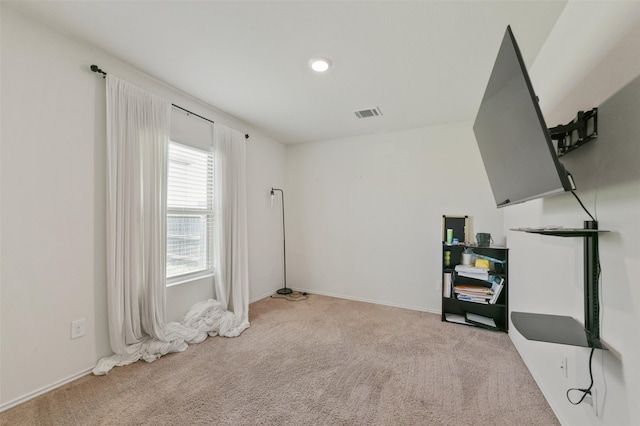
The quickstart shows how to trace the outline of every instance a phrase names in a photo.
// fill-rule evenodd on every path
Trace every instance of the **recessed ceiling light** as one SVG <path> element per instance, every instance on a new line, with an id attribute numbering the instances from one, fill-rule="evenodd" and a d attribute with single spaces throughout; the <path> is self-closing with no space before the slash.
<path id="1" fill-rule="evenodd" d="M 331 60 L 324 58 L 313 58 L 309 63 L 310 67 L 315 71 L 320 73 L 326 71 L 330 68 L 331 64 Z"/>

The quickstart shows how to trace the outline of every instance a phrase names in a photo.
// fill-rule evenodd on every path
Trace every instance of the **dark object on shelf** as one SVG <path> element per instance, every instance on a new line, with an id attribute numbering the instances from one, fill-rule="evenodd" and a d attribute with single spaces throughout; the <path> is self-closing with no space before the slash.
<path id="1" fill-rule="evenodd" d="M 457 239 L 459 245 L 469 244 L 468 235 L 468 216 L 450 216 L 442 215 L 442 230 L 443 228 L 442 241 L 443 243 L 447 242 L 447 229 L 453 229 L 452 239 Z"/>
<path id="2" fill-rule="evenodd" d="M 597 221 L 584 221 L 584 229 L 569 229 L 565 228 L 551 229 L 536 229 L 526 228 L 513 230 L 545 235 L 565 237 L 584 237 L 584 326 L 574 319 L 570 317 L 516 312 L 512 312 L 512 321 L 517 330 L 527 339 L 578 346 L 585 346 L 600 349 L 607 349 L 600 340 L 599 307 L 598 244 L 598 235 L 609 231 L 599 230 Z M 539 327 L 533 324 L 539 321 L 545 323 L 545 327 Z"/>
<path id="3" fill-rule="evenodd" d="M 483 328 L 493 330 L 497 330 L 496 324 L 492 318 L 479 315 L 468 312 L 465 315 L 465 321 L 470 324 Z"/>
<path id="4" fill-rule="evenodd" d="M 553 140 L 557 140 L 557 155 L 560 157 L 574 150 L 597 137 L 597 107 L 589 111 L 579 111 L 576 117 L 572 122 L 565 125 L 560 125 L 549 129 L 550 136 Z"/>
<path id="5" fill-rule="evenodd" d="M 478 233 L 476 234 L 476 238 L 477 246 L 480 247 L 486 247 L 490 246 L 493 241 L 490 233 Z"/>
<path id="6" fill-rule="evenodd" d="M 477 142 L 497 207 L 502 207 L 573 190 L 575 186 L 572 178 L 559 160 L 556 150 L 540 108 L 520 51 L 510 27 L 508 25 L 500 47 L 482 100 L 473 127 Z"/>

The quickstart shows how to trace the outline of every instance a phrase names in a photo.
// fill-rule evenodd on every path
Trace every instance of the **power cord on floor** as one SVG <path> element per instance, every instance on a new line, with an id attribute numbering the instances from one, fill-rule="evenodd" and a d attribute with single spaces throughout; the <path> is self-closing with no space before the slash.
<path id="1" fill-rule="evenodd" d="M 306 300 L 309 298 L 309 294 L 306 292 L 293 291 L 291 294 L 285 295 L 281 295 L 275 294 L 270 296 L 271 298 L 278 299 L 283 299 L 292 302 L 294 302 Z"/>
<path id="2" fill-rule="evenodd" d="M 577 405 L 583 402 L 587 395 L 591 395 L 591 390 L 594 383 L 592 371 L 592 360 L 595 348 L 592 348 L 589 358 L 589 368 L 590 384 L 588 388 L 586 389 L 574 388 L 568 389 L 566 394 L 567 398 L 572 405 Z M 576 402 L 572 401 L 569 394 L 573 391 L 582 392 L 582 397 Z"/>

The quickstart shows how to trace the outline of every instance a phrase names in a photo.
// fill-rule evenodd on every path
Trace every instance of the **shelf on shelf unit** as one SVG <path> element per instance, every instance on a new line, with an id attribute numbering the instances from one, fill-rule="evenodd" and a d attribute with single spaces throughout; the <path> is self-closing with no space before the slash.
<path id="1" fill-rule="evenodd" d="M 606 346 L 597 338 L 582 326 L 578 321 L 571 317 L 565 316 L 518 312 L 511 312 L 511 319 L 514 326 L 527 340 L 532 340 L 544 342 L 570 345 L 574 346 L 587 347 L 607 350 Z"/>
<path id="2" fill-rule="evenodd" d="M 585 237 L 592 236 L 599 233 L 606 233 L 610 231 L 604 230 L 594 229 L 572 228 L 513 228 L 510 230 L 521 232 L 533 233 L 538 234 L 565 237 Z"/>
<path id="3" fill-rule="evenodd" d="M 602 349 L 607 349 L 600 340 L 599 305 L 599 272 L 598 239 L 600 233 L 605 233 L 610 231 L 598 229 L 598 221 L 584 221 L 584 228 L 567 228 L 551 226 L 540 228 L 517 228 L 511 230 L 560 237 L 583 237 L 584 263 L 584 326 L 572 317 L 518 312 L 512 312 L 511 319 L 515 328 L 527 339 L 547 342 Z"/>

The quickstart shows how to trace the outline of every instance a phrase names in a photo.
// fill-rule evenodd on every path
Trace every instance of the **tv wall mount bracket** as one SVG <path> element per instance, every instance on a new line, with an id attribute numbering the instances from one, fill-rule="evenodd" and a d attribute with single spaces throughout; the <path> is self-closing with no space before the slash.
<path id="1" fill-rule="evenodd" d="M 579 111 L 574 119 L 569 124 L 561 125 L 548 129 L 552 140 L 557 140 L 557 155 L 560 157 L 574 150 L 597 137 L 597 132 L 598 128 L 597 121 L 597 108 L 587 111 Z"/>

